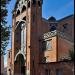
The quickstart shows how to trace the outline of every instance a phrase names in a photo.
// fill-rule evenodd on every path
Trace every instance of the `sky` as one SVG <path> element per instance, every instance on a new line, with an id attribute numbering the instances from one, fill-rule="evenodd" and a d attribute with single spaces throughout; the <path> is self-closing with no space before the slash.
<path id="1" fill-rule="evenodd" d="M 74 14 L 74 0 L 43 0 L 43 5 L 42 5 L 42 17 L 46 18 L 47 20 L 49 17 L 54 16 L 58 20 L 66 16 L 71 15 L 71 14 Z M 8 9 L 8 16 L 7 15 L 8 27 L 9 25 L 12 26 L 12 11 L 14 9 L 14 6 L 16 2 L 16 0 L 11 0 L 11 2 L 7 5 L 7 9 Z M 7 66 L 7 54 L 4 56 L 4 66 L 6 67 Z M 10 37 L 9 43 L 7 47 L 7 50 L 9 49 L 11 49 L 11 36 Z M 7 53 L 7 51 L 6 52 Z M 11 34 L 10 34 L 11 35 Z"/>

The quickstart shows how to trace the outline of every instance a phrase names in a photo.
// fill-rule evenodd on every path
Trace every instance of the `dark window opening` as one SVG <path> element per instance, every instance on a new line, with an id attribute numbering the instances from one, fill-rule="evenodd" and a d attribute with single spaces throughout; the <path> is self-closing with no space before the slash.
<path id="1" fill-rule="evenodd" d="M 46 57 L 43 57 L 42 60 L 42 62 L 46 62 Z"/>
<path id="2" fill-rule="evenodd" d="M 56 75 L 62 75 L 62 71 L 60 69 L 56 69 Z"/>
<path id="3" fill-rule="evenodd" d="M 63 28 L 66 29 L 68 24 L 67 23 L 63 25 Z"/>
<path id="4" fill-rule="evenodd" d="M 22 3 L 23 5 L 23 0 Z"/>
<path id="5" fill-rule="evenodd" d="M 9 59 L 10 57 L 10 51 L 9 53 Z"/>
<path id="6" fill-rule="evenodd" d="M 33 61 L 33 69 L 34 67 L 34 59 Z"/>
<path id="7" fill-rule="evenodd" d="M 39 1 L 38 0 L 38 5 L 41 6 L 41 2 Z"/>
<path id="8" fill-rule="evenodd" d="M 16 16 L 20 15 L 20 9 L 19 11 L 18 9 L 17 14 Z"/>
<path id="9" fill-rule="evenodd" d="M 50 70 L 48 69 L 45 70 L 45 75 L 50 75 Z"/>
<path id="10" fill-rule="evenodd" d="M 46 41 L 43 41 L 42 44 L 42 51 L 46 50 Z"/>
<path id="11" fill-rule="evenodd" d="M 30 7 L 30 0 L 28 3 L 28 7 Z"/>
<path id="12" fill-rule="evenodd" d="M 57 24 L 56 23 L 52 23 L 51 25 L 50 23 L 50 31 L 52 31 L 56 30 L 57 26 Z"/>
<path id="13" fill-rule="evenodd" d="M 35 12 L 33 15 L 33 23 L 35 20 Z"/>
<path id="14" fill-rule="evenodd" d="M 22 19 L 26 21 L 26 16 Z"/>
<path id="15" fill-rule="evenodd" d="M 27 9 L 25 8 L 27 7 L 23 6 L 22 11 L 23 12 Z"/>
<path id="16" fill-rule="evenodd" d="M 52 31 L 56 30 L 56 26 L 51 26 L 50 31 Z"/>
<path id="17" fill-rule="evenodd" d="M 67 24 L 64 24 L 62 28 L 62 32 L 69 31 L 67 29 L 67 25 L 69 24 L 65 23 Z"/>
<path id="18" fill-rule="evenodd" d="M 37 4 L 36 3 L 36 0 L 33 0 L 33 5 Z"/>

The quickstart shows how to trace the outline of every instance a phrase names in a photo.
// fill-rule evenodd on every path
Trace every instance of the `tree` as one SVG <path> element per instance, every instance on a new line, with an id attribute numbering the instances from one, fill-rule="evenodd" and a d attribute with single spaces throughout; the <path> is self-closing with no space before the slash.
<path id="1" fill-rule="evenodd" d="M 1 44 L 0 55 L 5 53 L 6 47 L 7 47 L 10 34 L 9 27 L 8 28 L 6 18 L 8 11 L 6 7 L 6 5 L 11 1 L 9 0 L 1 0 L 1 11 L 0 12 L 1 16 L 1 20 L 0 18 L 1 22 L 1 28 L 0 26 L 1 30 Z"/>

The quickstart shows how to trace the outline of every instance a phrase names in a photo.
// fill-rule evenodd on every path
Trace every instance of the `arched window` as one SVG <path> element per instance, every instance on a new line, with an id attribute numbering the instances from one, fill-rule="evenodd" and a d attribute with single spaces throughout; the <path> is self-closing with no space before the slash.
<path id="1" fill-rule="evenodd" d="M 23 6 L 22 11 L 23 13 L 26 9 L 26 6 Z"/>
<path id="2" fill-rule="evenodd" d="M 26 20 L 26 15 L 24 18 L 23 16 L 23 20 L 27 21 Z"/>
<path id="3" fill-rule="evenodd" d="M 50 32 L 51 31 L 52 31 L 56 30 L 56 26 L 51 26 Z"/>
<path id="4" fill-rule="evenodd" d="M 41 7 L 41 2 L 39 0 L 38 3 L 39 7 Z"/>
<path id="5" fill-rule="evenodd" d="M 50 26 L 50 31 L 52 31 L 56 30 L 57 26 L 57 24 L 55 23 L 51 23 Z"/>
<path id="6" fill-rule="evenodd" d="M 20 10 L 18 10 L 16 15 L 17 17 L 20 13 Z"/>
<path id="7" fill-rule="evenodd" d="M 28 3 L 28 9 L 30 6 L 30 0 Z"/>

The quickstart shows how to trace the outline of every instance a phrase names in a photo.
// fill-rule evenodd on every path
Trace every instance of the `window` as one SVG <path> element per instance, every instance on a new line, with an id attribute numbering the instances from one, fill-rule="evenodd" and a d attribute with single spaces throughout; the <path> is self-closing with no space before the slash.
<path id="1" fill-rule="evenodd" d="M 50 31 L 52 31 L 56 30 L 56 27 L 55 26 L 51 26 Z"/>
<path id="2" fill-rule="evenodd" d="M 10 51 L 9 53 L 9 59 L 10 57 Z"/>
<path id="3" fill-rule="evenodd" d="M 42 44 L 42 50 L 51 50 L 52 46 L 51 44 L 51 40 L 46 40 L 48 41 L 43 41 Z"/>
<path id="4" fill-rule="evenodd" d="M 28 3 L 28 7 L 30 7 L 30 0 Z"/>
<path id="5" fill-rule="evenodd" d="M 43 57 L 42 60 L 42 62 L 46 62 L 46 57 Z"/>
<path id="6" fill-rule="evenodd" d="M 36 3 L 36 0 L 33 0 L 33 5 L 37 4 Z"/>
<path id="7" fill-rule="evenodd" d="M 56 71 L 56 75 L 62 75 L 62 73 L 60 69 L 57 69 Z"/>
<path id="8" fill-rule="evenodd" d="M 56 28 L 57 24 L 53 23 L 51 24 L 50 25 L 50 31 L 52 31 L 56 30 Z"/>
<path id="9" fill-rule="evenodd" d="M 46 50 L 51 50 L 52 46 L 51 48 L 51 40 L 47 40 L 46 43 Z"/>
<path id="10" fill-rule="evenodd" d="M 35 12 L 33 15 L 33 24 L 35 21 Z"/>
<path id="11" fill-rule="evenodd" d="M 38 0 L 38 5 L 41 6 L 41 2 L 39 1 Z"/>
<path id="12" fill-rule="evenodd" d="M 33 69 L 34 67 L 34 59 L 33 61 Z"/>
<path id="13" fill-rule="evenodd" d="M 22 11 L 23 12 L 27 9 L 25 8 L 27 7 L 23 6 Z"/>
<path id="14" fill-rule="evenodd" d="M 46 50 L 46 41 L 43 41 L 42 44 L 42 49 L 43 51 Z"/>
<path id="15" fill-rule="evenodd" d="M 46 69 L 45 71 L 45 75 L 50 75 L 50 69 Z"/>
<path id="16" fill-rule="evenodd" d="M 17 31 L 15 34 L 15 40 L 17 44 L 19 41 L 19 33 Z"/>
<path id="17" fill-rule="evenodd" d="M 16 15 L 17 17 L 20 13 L 20 10 L 18 10 Z"/>
<path id="18" fill-rule="evenodd" d="M 26 21 L 26 16 L 22 19 Z"/>
<path id="19" fill-rule="evenodd" d="M 9 69 L 9 75 L 11 75 L 11 69 Z"/>
<path id="20" fill-rule="evenodd" d="M 65 23 L 67 24 L 64 24 L 62 28 L 62 32 L 68 31 L 67 30 L 67 25 L 69 24 Z"/>

